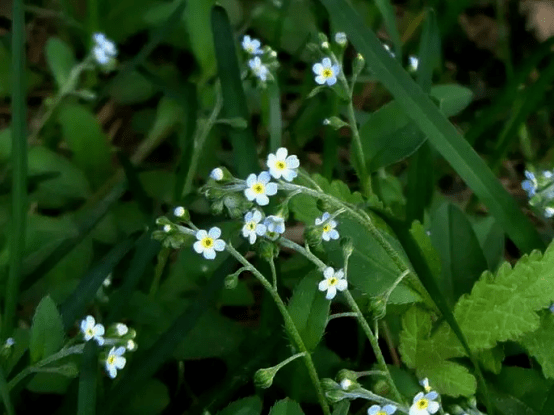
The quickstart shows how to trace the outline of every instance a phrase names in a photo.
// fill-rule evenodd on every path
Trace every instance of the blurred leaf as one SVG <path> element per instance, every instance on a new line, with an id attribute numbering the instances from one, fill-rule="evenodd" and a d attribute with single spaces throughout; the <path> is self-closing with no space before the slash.
<path id="1" fill-rule="evenodd" d="M 551 311 L 546 311 L 541 318 L 541 323 L 539 329 L 522 337 L 519 341 L 528 351 L 530 355 L 537 359 L 542 368 L 543 373 L 546 378 L 554 379 L 554 315 Z"/>
<path id="2" fill-rule="evenodd" d="M 335 405 L 333 409 L 332 415 L 348 415 L 350 407 L 350 401 L 346 399 L 345 399 L 335 404 Z"/>
<path id="3" fill-rule="evenodd" d="M 414 221 L 411 226 L 410 231 L 411 234 L 417 243 L 434 277 L 438 280 L 441 272 L 441 262 L 440 257 L 438 251 L 434 247 L 432 243 L 431 239 L 425 231 L 422 225 L 418 221 Z"/>
<path id="4" fill-rule="evenodd" d="M 430 235 L 433 245 L 440 255 L 442 265 L 440 278 L 438 282 L 442 292 L 452 306 L 462 294 L 469 293 L 483 271 L 487 269 L 487 263 L 479 242 L 467 217 L 458 207 L 450 203 L 445 203 L 433 213 L 431 220 Z"/>
<path id="5" fill-rule="evenodd" d="M 110 175 L 112 171 L 111 158 L 111 152 L 107 138 L 102 131 L 100 126 L 96 118 L 89 110 L 82 106 L 74 103 L 67 102 L 58 109 L 58 119 L 61 125 L 64 139 L 70 148 L 73 154 L 73 161 L 78 166 L 86 173 L 90 182 L 96 187 L 103 183 Z"/>
<path id="6" fill-rule="evenodd" d="M 30 353 L 32 362 L 37 362 L 60 350 L 63 344 L 65 335 L 61 317 L 55 304 L 49 296 L 45 296 L 41 301 L 37 307 L 33 319 L 33 323 L 31 328 L 30 343 Z"/>
<path id="7" fill-rule="evenodd" d="M 495 271 L 504 259 L 505 239 L 503 230 L 493 217 L 489 216 L 473 224 L 473 228 L 487 261 L 488 268 L 491 272 Z"/>
<path id="8" fill-rule="evenodd" d="M 417 81 L 425 93 L 431 90 L 434 69 L 439 67 L 441 62 L 441 41 L 436 14 L 433 9 L 429 8 L 426 11 L 426 17 L 424 22 L 419 45 L 419 51 L 418 56 L 419 62 L 417 70 Z"/>
<path id="9" fill-rule="evenodd" d="M 156 379 L 150 379 L 143 385 L 142 385 L 134 396 L 126 406 L 122 408 L 122 413 L 126 415 L 155 415 L 159 414 L 169 405 L 170 401 L 169 392 L 165 384 Z"/>
<path id="10" fill-rule="evenodd" d="M 0 41 L 0 98 L 5 98 L 11 94 L 13 83 L 13 79 L 11 67 L 12 63 L 12 57 L 10 51 L 6 49 Z M 38 86 L 42 81 L 42 77 L 28 69 L 25 70 L 26 74 L 25 81 L 27 90 L 31 90 Z"/>
<path id="11" fill-rule="evenodd" d="M 270 410 L 269 415 L 305 415 L 298 403 L 292 400 L 286 398 L 276 402 Z"/>
<path id="12" fill-rule="evenodd" d="M 11 402 L 10 393 L 6 379 L 3 369 L 0 369 L 0 395 L 3 405 L 5 408 L 8 415 L 15 415 L 15 411 Z"/>
<path id="13" fill-rule="evenodd" d="M 473 92 L 467 88 L 457 84 L 443 84 L 441 85 L 436 85 L 431 88 L 430 96 L 434 98 L 438 101 L 440 110 L 447 118 L 458 114 L 470 104 L 473 99 Z"/>
<path id="14" fill-rule="evenodd" d="M 58 373 L 44 373 L 36 373 L 26 386 L 28 390 L 36 393 L 47 394 L 57 394 L 62 395 L 66 393 L 69 386 L 73 379 Z"/>
<path id="15" fill-rule="evenodd" d="M 394 46 L 394 51 L 396 55 L 401 62 L 402 58 L 402 43 L 398 29 L 397 23 L 397 19 L 395 10 L 390 0 L 375 0 L 375 3 L 379 10 L 383 19 L 386 30 L 388 35 L 389 35 Z"/>
<path id="16" fill-rule="evenodd" d="M 262 403 L 259 397 L 255 396 L 252 396 L 235 401 L 230 404 L 224 409 L 217 413 L 217 415 L 260 415 L 262 408 Z"/>
<path id="17" fill-rule="evenodd" d="M 51 37 L 47 40 L 45 53 L 47 62 L 59 88 L 66 84 L 69 78 L 71 71 L 76 64 L 75 57 L 73 51 L 69 45 L 60 39 L 55 37 Z"/>
<path id="18" fill-rule="evenodd" d="M 96 403 L 97 385 L 98 357 L 96 342 L 90 341 L 85 345 L 81 359 L 81 363 L 79 372 L 79 385 L 78 396 L 77 415 L 95 415 L 97 411 Z"/>
<path id="19" fill-rule="evenodd" d="M 231 289 L 226 289 L 222 291 L 220 296 L 219 301 L 223 306 L 250 306 L 254 305 L 255 301 L 254 296 L 247 283 L 244 281 L 239 280 L 238 284 L 235 288 Z"/>
<path id="20" fill-rule="evenodd" d="M 308 351 L 313 351 L 320 341 L 323 336 L 328 319 L 330 306 L 330 301 L 326 299 L 324 294 L 318 290 L 318 284 L 322 279 L 319 271 L 312 271 L 298 283 L 288 304 L 288 310 L 301 337 Z"/>
<path id="21" fill-rule="evenodd" d="M 129 72 L 126 72 L 115 78 L 113 82 L 110 85 L 109 92 L 116 102 L 123 104 L 135 104 L 143 102 L 153 97 L 156 92 L 156 89 L 151 81 L 150 81 L 137 71 L 133 71 Z"/>
<path id="22" fill-rule="evenodd" d="M 191 49 L 202 70 L 200 81 L 200 85 L 215 74 L 216 66 L 216 62 L 214 48 L 214 38 L 212 34 L 212 29 L 210 25 L 210 18 L 212 7 L 215 3 L 215 0 L 189 0 L 186 7 L 183 15 L 183 19 L 189 35 Z"/>

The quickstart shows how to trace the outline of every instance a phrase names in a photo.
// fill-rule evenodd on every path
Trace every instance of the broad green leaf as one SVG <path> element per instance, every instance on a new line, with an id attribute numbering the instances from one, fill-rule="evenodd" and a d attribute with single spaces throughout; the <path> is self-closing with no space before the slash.
<path id="1" fill-rule="evenodd" d="M 46 49 L 45 53 L 47 62 L 59 88 L 65 85 L 69 78 L 71 71 L 76 64 L 75 57 L 73 51 L 69 45 L 60 39 L 55 37 L 50 37 L 46 44 Z"/>
<path id="2" fill-rule="evenodd" d="M 142 385 L 134 396 L 127 405 L 123 408 L 122 413 L 126 415 L 155 415 L 159 414 L 169 405 L 170 401 L 169 392 L 165 384 L 155 379 L 151 379 L 143 385 Z"/>
<path id="3" fill-rule="evenodd" d="M 473 92 L 467 88 L 457 84 L 445 84 L 441 85 L 436 85 L 431 88 L 430 95 L 438 101 L 440 110 L 447 118 L 458 114 L 470 104 L 473 99 Z"/>
<path id="4" fill-rule="evenodd" d="M 491 213 L 518 247 L 524 252 L 528 252 L 535 248 L 543 248 L 544 244 L 535 228 L 523 214 L 513 199 L 502 186 L 481 158 L 463 138 L 432 101 L 404 70 L 399 63 L 388 54 L 375 34 L 366 26 L 361 18 L 345 0 L 322 0 L 332 19 L 340 30 L 345 31 L 356 50 L 364 56 L 369 68 L 391 93 L 408 115 L 428 138 L 431 144 L 438 150 L 489 209 Z"/>
<path id="5" fill-rule="evenodd" d="M 318 283 L 323 279 L 318 271 L 313 271 L 300 281 L 295 289 L 288 305 L 289 312 L 302 338 L 307 349 L 310 351 L 314 350 L 322 338 L 328 320 L 330 305 L 330 301 L 326 299 L 324 294 L 318 290 Z"/>
<path id="6" fill-rule="evenodd" d="M 215 0 L 189 0 L 183 14 L 183 20 L 189 35 L 191 49 L 202 70 L 201 79 L 200 83 L 205 81 L 215 74 L 216 64 L 214 45 L 214 39 L 210 23 L 210 18 L 212 7 L 215 3 Z"/>
<path id="7" fill-rule="evenodd" d="M 305 415 L 301 408 L 299 404 L 295 401 L 286 398 L 277 402 L 270 410 L 269 415 Z"/>
<path id="8" fill-rule="evenodd" d="M 434 247 L 439 253 L 442 265 L 439 283 L 442 292 L 452 306 L 463 293 L 468 293 L 482 272 L 487 269 L 487 262 L 470 222 L 463 212 L 455 204 L 445 203 L 432 214 L 431 220 L 430 237 Z"/>
<path id="9" fill-rule="evenodd" d="M 230 404 L 225 408 L 216 415 L 260 415 L 262 408 L 262 403 L 259 397 L 254 396 L 236 400 Z"/>
<path id="10" fill-rule="evenodd" d="M 111 152 L 107 137 L 103 133 L 99 124 L 95 116 L 87 109 L 82 105 L 67 102 L 58 109 L 58 119 L 61 125 L 63 137 L 73 154 L 73 162 L 85 172 L 90 182 L 96 187 L 103 183 L 110 175 L 112 171 L 111 158 Z"/>
<path id="11" fill-rule="evenodd" d="M 64 330 L 61 317 L 56 305 L 49 296 L 42 298 L 35 312 L 31 329 L 30 342 L 30 347 L 31 361 L 36 362 L 43 359 L 60 350 L 63 344 L 64 338 Z"/>
<path id="12" fill-rule="evenodd" d="M 542 317 L 539 329 L 522 337 L 519 341 L 539 363 L 541 365 L 543 373 L 546 378 L 554 379 L 554 314 L 547 310 Z"/>
<path id="13" fill-rule="evenodd" d="M 137 70 L 120 74 L 110 85 L 109 91 L 114 100 L 122 104 L 135 104 L 143 102 L 153 97 L 156 92 L 155 86 L 141 74 Z"/>

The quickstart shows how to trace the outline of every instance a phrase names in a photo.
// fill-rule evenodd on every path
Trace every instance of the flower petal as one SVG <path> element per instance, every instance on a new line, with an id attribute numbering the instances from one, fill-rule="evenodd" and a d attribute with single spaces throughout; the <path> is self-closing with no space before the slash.
<path id="1" fill-rule="evenodd" d="M 322 64 L 324 68 L 331 68 L 332 64 L 331 59 L 327 57 L 322 60 Z"/>
<path id="2" fill-rule="evenodd" d="M 428 406 L 427 411 L 431 414 L 432 414 L 436 413 L 439 409 L 440 406 L 438 402 L 434 401 L 430 401 Z"/>
<path id="3" fill-rule="evenodd" d="M 339 291 L 343 291 L 347 289 L 348 284 L 346 280 L 344 279 L 342 279 L 337 282 L 336 287 Z"/>
<path id="4" fill-rule="evenodd" d="M 196 237 L 199 241 L 205 238 L 208 234 L 206 230 L 200 230 L 196 233 Z"/>
<path id="5" fill-rule="evenodd" d="M 204 250 L 203 255 L 205 259 L 209 259 L 212 260 L 215 258 L 216 254 L 214 249 L 212 248 L 208 248 Z"/>
<path id="6" fill-rule="evenodd" d="M 318 75 L 315 79 L 316 83 L 317 83 L 321 85 L 322 85 L 326 82 L 326 78 L 321 75 Z"/>
<path id="7" fill-rule="evenodd" d="M 429 400 L 436 400 L 438 397 L 438 393 L 434 391 L 431 391 L 425 395 L 425 398 Z"/>
<path id="8" fill-rule="evenodd" d="M 339 239 L 339 232 L 334 229 L 333 229 L 327 233 L 328 235 L 331 239 L 335 240 Z"/>
<path id="9" fill-rule="evenodd" d="M 250 244 L 254 244 L 256 240 L 256 233 L 252 232 L 251 232 L 249 236 L 249 242 Z"/>
<path id="10" fill-rule="evenodd" d="M 269 173 L 267 171 L 263 171 L 265 172 L 260 173 L 258 177 L 258 181 L 265 185 L 266 184 L 270 181 L 271 178 Z"/>
<path id="11" fill-rule="evenodd" d="M 378 405 L 373 405 L 367 410 L 368 415 L 374 415 L 378 413 L 381 409 L 382 408 Z"/>
<path id="12" fill-rule="evenodd" d="M 269 199 L 266 195 L 262 194 L 260 194 L 256 196 L 256 203 L 261 206 L 265 206 L 268 205 L 269 201 Z"/>
<path id="13" fill-rule="evenodd" d="M 253 173 L 249 175 L 246 180 L 246 185 L 249 187 L 253 186 L 256 183 L 257 179 L 256 175 Z"/>
<path id="14" fill-rule="evenodd" d="M 201 254 L 203 252 L 204 248 L 201 242 L 202 241 L 197 241 L 193 244 L 193 248 L 197 253 Z"/>
<path id="15" fill-rule="evenodd" d="M 326 82 L 327 82 L 327 85 L 331 86 L 335 84 L 337 80 L 336 76 L 331 76 L 333 77 L 329 77 Z"/>
<path id="16" fill-rule="evenodd" d="M 297 156 L 295 155 L 291 155 L 286 158 L 286 163 L 287 167 L 292 168 L 298 168 L 300 164 Z"/>
<path id="17" fill-rule="evenodd" d="M 266 186 L 266 194 L 270 196 L 272 196 L 276 194 L 278 190 L 278 187 L 276 183 L 268 183 Z"/>
<path id="18" fill-rule="evenodd" d="M 320 75 L 321 74 L 323 70 L 323 65 L 322 67 L 321 63 L 317 63 L 313 65 L 313 71 L 316 75 Z"/>
<path id="19" fill-rule="evenodd" d="M 245 197 L 250 201 L 253 201 L 256 197 L 257 194 L 250 188 L 248 188 L 244 190 Z"/>
<path id="20" fill-rule="evenodd" d="M 257 235 L 262 236 L 267 232 L 267 228 L 266 226 L 262 224 L 258 224 L 256 227 L 255 232 Z"/>
<path id="21" fill-rule="evenodd" d="M 286 148 L 282 147 L 276 151 L 276 155 L 277 159 L 281 160 L 285 160 L 287 156 L 288 152 L 288 151 Z"/>
<path id="22" fill-rule="evenodd" d="M 215 250 L 220 252 L 224 250 L 226 245 L 225 241 L 221 240 L 222 239 L 219 239 L 215 240 L 213 247 Z M 254 232 L 250 233 L 253 234 L 253 233 Z"/>
<path id="23" fill-rule="evenodd" d="M 392 415 L 395 411 L 396 413 L 396 406 L 392 405 L 385 405 L 383 408 L 383 409 L 387 414 L 388 415 Z"/>
<path id="24" fill-rule="evenodd" d="M 283 170 L 282 175 L 285 180 L 290 182 L 291 181 L 295 178 L 297 177 L 297 172 L 293 170 L 289 169 L 288 169 L 284 171 Z"/>
<path id="25" fill-rule="evenodd" d="M 213 227 L 209 230 L 208 234 L 211 238 L 216 239 L 220 237 L 221 235 L 221 229 L 217 227 Z"/>
<path id="26" fill-rule="evenodd" d="M 424 393 L 423 392 L 419 392 L 413 399 L 413 403 L 415 403 L 420 400 L 420 399 L 424 397 Z"/>
<path id="27" fill-rule="evenodd" d="M 328 242 L 329 240 L 330 242 L 330 237 L 328 233 L 327 232 L 323 232 L 322 234 L 322 238 L 323 240 Z"/>
<path id="28" fill-rule="evenodd" d="M 328 286 L 329 286 L 328 281 L 327 279 L 320 281 L 318 285 L 318 289 L 321 291 L 323 291 L 327 290 Z"/>
<path id="29" fill-rule="evenodd" d="M 329 286 L 327 290 L 326 299 L 330 300 L 334 298 L 336 294 L 336 287 L 334 286 Z"/>

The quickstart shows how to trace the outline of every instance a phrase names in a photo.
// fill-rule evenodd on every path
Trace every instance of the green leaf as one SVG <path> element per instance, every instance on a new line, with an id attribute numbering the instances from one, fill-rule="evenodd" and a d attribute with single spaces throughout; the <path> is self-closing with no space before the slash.
<path id="1" fill-rule="evenodd" d="M 441 290 L 451 305 L 463 294 L 469 292 L 482 272 L 487 269 L 487 263 L 479 242 L 467 217 L 455 204 L 445 203 L 435 211 L 431 218 L 431 241 L 439 253 L 442 265 L 439 283 Z"/>
<path id="2" fill-rule="evenodd" d="M 430 237 L 428 236 L 423 227 L 418 221 L 414 221 L 410 229 L 410 232 L 412 236 L 416 241 L 434 277 L 438 279 L 441 272 L 441 262 L 439 254 L 433 245 Z"/>
<path id="3" fill-rule="evenodd" d="M 214 37 L 210 25 L 210 15 L 212 8 L 216 0 L 192 0 L 187 2 L 187 6 L 183 15 L 183 20 L 186 26 L 189 36 L 191 49 L 202 70 L 200 83 L 204 82 L 215 74 L 216 64 L 214 45 Z"/>
<path id="4" fill-rule="evenodd" d="M 85 346 L 81 359 L 81 365 L 80 369 L 77 411 L 77 415 L 92 415 L 96 414 L 96 404 L 98 360 L 97 349 L 96 343 L 90 340 Z"/>
<path id="5" fill-rule="evenodd" d="M 64 139 L 72 151 L 74 163 L 85 172 L 90 182 L 96 187 L 102 184 L 110 175 L 112 171 L 111 160 L 111 152 L 107 137 L 103 133 L 99 124 L 96 118 L 89 110 L 82 106 L 77 104 L 67 102 L 58 109 L 58 119 L 61 125 Z"/>
<path id="6" fill-rule="evenodd" d="M 433 86 L 431 89 L 430 95 L 438 101 L 440 110 L 447 118 L 458 114 L 470 104 L 473 98 L 473 92 L 467 88 L 457 84 L 444 84 Z"/>
<path id="7" fill-rule="evenodd" d="M 55 37 L 51 37 L 47 40 L 45 53 L 47 62 L 59 88 L 66 84 L 70 76 L 71 71 L 76 64 L 75 57 L 73 51 L 69 45 L 60 39 Z"/>
<path id="8" fill-rule="evenodd" d="M 375 34 L 367 28 L 361 18 L 345 0 L 322 0 L 332 19 L 341 30 L 345 31 L 355 48 L 364 56 L 369 68 L 391 93 L 408 115 L 428 138 L 431 144 L 437 149 L 488 208 L 517 246 L 523 251 L 528 252 L 535 248 L 542 248 L 544 244 L 535 228 L 523 214 L 513 199 L 494 176 L 483 160 L 463 138 L 432 101 L 411 78 L 396 60 L 390 57 Z"/>
<path id="9" fill-rule="evenodd" d="M 32 362 L 37 362 L 47 357 L 60 350 L 63 344 L 64 338 L 64 330 L 61 317 L 55 304 L 49 296 L 45 296 L 40 302 L 35 312 L 31 329 L 30 342 L 30 353 Z"/>
<path id="10" fill-rule="evenodd" d="M 300 281 L 296 287 L 290 300 L 288 306 L 288 310 L 302 338 L 307 349 L 310 351 L 314 350 L 322 338 L 328 320 L 330 305 L 330 301 L 326 299 L 324 294 L 318 290 L 318 283 L 322 278 L 319 272 L 313 271 Z"/>
<path id="11" fill-rule="evenodd" d="M 505 242 L 505 236 L 502 229 L 493 217 L 489 216 L 473 224 L 473 228 L 487 261 L 489 271 L 493 272 L 497 270 L 498 267 L 504 258 Z"/>
<path id="12" fill-rule="evenodd" d="M 424 22 L 420 40 L 418 57 L 419 61 L 417 72 L 417 82 L 425 93 L 431 90 L 433 74 L 434 69 L 439 67 L 441 63 L 441 39 L 436 14 L 433 9 L 429 8 L 426 12 L 426 18 Z"/>
<path id="13" fill-rule="evenodd" d="M 15 415 L 15 411 L 13 406 L 11 402 L 10 393 L 4 372 L 4 370 L 0 368 L 0 396 L 2 400 L 4 406 L 8 415 Z"/>
<path id="14" fill-rule="evenodd" d="M 155 86 L 147 78 L 137 71 L 131 71 L 120 74 L 110 85 L 109 91 L 114 100 L 121 104 L 135 104 L 143 102 L 153 97 L 156 92 Z"/>
<path id="15" fill-rule="evenodd" d="M 350 401 L 346 399 L 344 399 L 336 404 L 333 409 L 332 415 L 348 415 L 350 407 Z"/>
<path id="16" fill-rule="evenodd" d="M 165 384 L 155 379 L 151 379 L 141 386 L 137 392 L 127 405 L 123 409 L 123 414 L 134 415 L 155 415 L 159 414 L 169 405 L 170 401 L 169 392 Z"/>
<path id="17" fill-rule="evenodd" d="M 541 318 L 541 323 L 539 329 L 522 337 L 519 341 L 528 351 L 530 355 L 534 357 L 538 361 L 542 368 L 543 373 L 546 378 L 554 379 L 554 314 L 549 311 L 546 311 Z"/>
<path id="18" fill-rule="evenodd" d="M 260 415 L 262 408 L 262 403 L 259 397 L 253 396 L 234 401 L 225 408 L 216 415 Z"/>
<path id="19" fill-rule="evenodd" d="M 299 404 L 295 401 L 286 398 L 277 402 L 270 410 L 269 415 L 305 415 L 301 408 Z"/>
<path id="20" fill-rule="evenodd" d="M 397 25 L 397 21 L 395 9 L 390 0 L 375 0 L 375 3 L 379 10 L 382 16 L 386 30 L 391 39 L 394 46 L 394 51 L 396 55 L 401 62 L 402 58 L 402 42 Z"/>

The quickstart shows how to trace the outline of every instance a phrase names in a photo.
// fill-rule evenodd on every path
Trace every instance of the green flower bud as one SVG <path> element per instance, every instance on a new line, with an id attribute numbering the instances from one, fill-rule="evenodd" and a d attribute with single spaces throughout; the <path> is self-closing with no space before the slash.
<path id="1" fill-rule="evenodd" d="M 325 393 L 326 396 L 331 403 L 336 403 L 344 399 L 345 399 L 345 392 L 340 389 L 336 389 L 338 390 L 332 390 Z"/>
<path id="2" fill-rule="evenodd" d="M 304 232 L 304 237 L 306 241 L 310 247 L 316 247 L 322 244 L 322 236 L 323 230 L 321 226 L 317 226 L 309 225 L 311 226 L 306 226 Z"/>
<path id="3" fill-rule="evenodd" d="M 384 380 L 381 379 L 376 382 L 374 388 L 373 392 L 381 396 L 386 396 L 391 392 L 389 384 Z"/>
<path id="4" fill-rule="evenodd" d="M 362 71 L 365 66 L 365 60 L 362 55 L 358 53 L 354 61 L 353 66 L 353 73 L 356 78 Z"/>
<path id="5" fill-rule="evenodd" d="M 278 367 L 271 367 L 269 368 L 261 369 L 257 370 L 254 376 L 254 382 L 256 386 L 264 389 L 268 388 L 272 385 L 274 376 L 275 376 L 278 370 Z"/>
<path id="6" fill-rule="evenodd" d="M 326 201 L 322 199 L 318 199 L 316 203 L 318 209 L 322 212 L 332 212 L 336 210 L 333 206 Z"/>
<path id="7" fill-rule="evenodd" d="M 328 39 L 326 35 L 324 33 L 320 32 L 318 34 L 318 40 L 320 44 L 327 42 L 328 44 Z"/>
<path id="8" fill-rule="evenodd" d="M 324 378 L 321 380 L 321 384 L 324 390 L 324 391 L 328 391 L 340 389 L 340 385 L 334 380 L 329 378 Z"/>
<path id="9" fill-rule="evenodd" d="M 386 314 L 386 298 L 383 296 L 378 296 L 370 298 L 369 310 L 372 315 L 374 320 L 378 320 L 384 318 Z"/>
<path id="10" fill-rule="evenodd" d="M 226 276 L 224 282 L 225 288 L 229 289 L 233 289 L 237 287 L 238 283 L 238 275 L 235 273 L 234 273 Z"/>
<path id="11" fill-rule="evenodd" d="M 156 218 L 156 223 L 158 226 L 173 225 L 173 224 L 167 217 L 163 216 Z"/>
<path id="12" fill-rule="evenodd" d="M 279 252 L 278 246 L 272 242 L 265 239 L 260 239 L 260 242 L 258 243 L 256 248 L 259 256 L 264 260 L 269 261 L 278 256 Z"/>
<path id="13" fill-rule="evenodd" d="M 325 124 L 323 125 L 328 125 L 336 130 L 347 126 L 350 125 L 339 118 L 335 116 L 331 116 L 333 117 L 326 118 L 323 123 Z"/>

